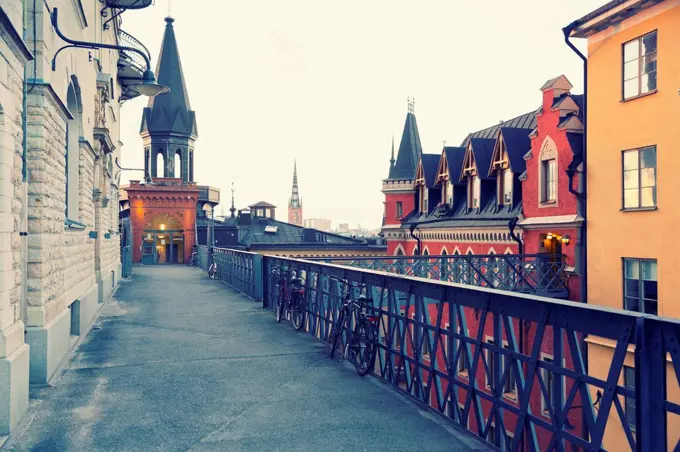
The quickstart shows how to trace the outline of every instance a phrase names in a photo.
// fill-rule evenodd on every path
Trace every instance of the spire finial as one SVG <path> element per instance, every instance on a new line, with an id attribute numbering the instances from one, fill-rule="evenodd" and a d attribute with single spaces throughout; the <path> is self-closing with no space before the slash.
<path id="1" fill-rule="evenodd" d="M 394 153 L 394 135 L 392 135 L 392 141 L 391 156 L 390 163 L 393 164 L 394 164 L 395 160 Z"/>
<path id="2" fill-rule="evenodd" d="M 411 98 L 412 97 L 407 97 L 407 103 L 408 113 L 414 113 L 415 99 L 415 97 Z"/>

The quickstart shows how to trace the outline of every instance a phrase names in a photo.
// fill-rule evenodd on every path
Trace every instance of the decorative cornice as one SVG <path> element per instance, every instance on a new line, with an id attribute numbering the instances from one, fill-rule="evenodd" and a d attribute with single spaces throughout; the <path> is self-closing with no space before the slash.
<path id="1" fill-rule="evenodd" d="M 60 115 L 65 122 L 74 118 L 64 103 L 55 91 L 51 84 L 42 80 L 27 79 L 27 82 L 33 86 L 33 90 L 29 94 L 29 96 L 38 95 L 42 95 L 55 106 Z"/>
<path id="2" fill-rule="evenodd" d="M 2 7 L 0 9 L 0 35 L 22 65 L 34 59 L 33 55 L 14 26 Z"/>

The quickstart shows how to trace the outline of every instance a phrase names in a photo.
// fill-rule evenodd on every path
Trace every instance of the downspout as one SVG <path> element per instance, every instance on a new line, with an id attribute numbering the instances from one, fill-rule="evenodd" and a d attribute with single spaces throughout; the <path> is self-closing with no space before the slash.
<path id="1" fill-rule="evenodd" d="M 584 90 L 583 94 L 584 100 L 582 107 L 583 125 L 583 140 L 581 162 L 583 169 L 580 175 L 580 191 L 577 193 L 572 186 L 572 182 L 576 167 L 572 167 L 567 173 L 569 180 L 569 191 L 577 196 L 578 205 L 580 209 L 583 220 L 580 230 L 580 236 L 577 241 L 577 248 L 580 279 L 580 301 L 587 304 L 587 185 L 587 112 L 588 90 L 588 65 L 587 57 L 575 47 L 570 40 L 570 36 L 573 30 L 579 25 L 578 21 L 575 21 L 563 28 L 565 42 L 583 62 L 583 76 Z M 582 416 L 582 438 L 589 438 L 589 431 L 586 416 Z M 588 347 L 584 345 L 582 348 L 582 353 L 586 372 L 588 372 Z"/>
<path id="2" fill-rule="evenodd" d="M 411 238 L 415 239 L 417 243 L 417 247 L 418 255 L 422 255 L 421 244 L 421 239 L 414 234 L 414 232 L 417 228 L 417 224 L 414 223 L 410 225 L 409 230 Z"/>
<path id="3" fill-rule="evenodd" d="M 584 100 L 582 107 L 583 122 L 584 126 L 583 131 L 583 141 L 581 161 L 583 166 L 583 169 L 580 175 L 580 191 L 574 190 L 572 184 L 573 178 L 577 168 L 571 168 L 567 173 L 569 180 L 569 191 L 576 195 L 581 216 L 584 220 L 580 229 L 580 236 L 577 241 L 577 247 L 580 281 L 580 302 L 587 303 L 587 195 L 587 109 L 588 87 L 588 74 L 587 59 L 585 55 L 576 48 L 570 40 L 571 33 L 578 23 L 574 22 L 563 29 L 566 44 L 579 56 L 583 62 Z"/>
<path id="4" fill-rule="evenodd" d="M 513 217 L 508 224 L 509 232 L 512 239 L 518 243 L 518 254 L 521 255 L 523 254 L 523 244 L 519 236 L 515 234 L 514 230 L 515 230 L 516 227 L 519 220 L 519 217 Z"/>

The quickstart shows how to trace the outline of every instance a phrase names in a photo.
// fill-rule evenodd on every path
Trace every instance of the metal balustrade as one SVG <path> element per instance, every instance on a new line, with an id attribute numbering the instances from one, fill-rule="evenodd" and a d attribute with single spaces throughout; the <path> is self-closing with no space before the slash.
<path id="1" fill-rule="evenodd" d="M 271 271 L 274 266 L 296 271 L 305 280 L 306 308 L 305 332 L 326 343 L 342 302 L 342 288 L 331 276 L 348 280 L 355 296 L 364 284 L 379 318 L 379 351 L 371 374 L 504 450 L 518 451 L 531 450 L 606 450 L 605 429 L 620 429 L 632 451 L 680 450 L 680 429 L 668 427 L 678 425 L 680 412 L 680 321 L 533 295 L 335 264 L 258 255 L 234 250 L 215 249 L 215 256 L 225 263 L 219 270 L 221 279 L 272 309 L 278 292 Z M 589 370 L 586 350 L 595 342 L 606 345 L 609 353 L 607 362 L 599 361 Z M 634 367 L 634 390 L 623 378 L 624 363 Z"/>
<path id="2" fill-rule="evenodd" d="M 505 254 L 491 254 L 485 255 L 389 256 L 367 257 L 346 257 L 318 258 L 325 262 L 387 272 L 489 288 L 561 298 L 568 298 L 567 271 L 565 256 L 544 254 L 525 254 L 521 255 Z"/>
<path id="3" fill-rule="evenodd" d="M 146 69 L 146 63 L 143 57 L 137 53 L 123 50 L 120 50 L 120 59 L 136 70 L 141 75 Z M 146 54 L 149 59 L 151 59 L 150 53 L 143 43 L 142 43 L 133 36 L 121 29 L 118 32 L 119 43 L 121 46 L 134 48 L 141 51 Z"/>
<path id="4" fill-rule="evenodd" d="M 261 297 L 261 284 L 257 284 L 258 278 L 256 277 L 261 271 L 261 266 L 262 258 L 259 254 L 225 249 L 221 248 L 212 248 L 212 254 L 217 265 L 217 279 L 234 288 L 253 299 Z M 199 246 L 198 251 L 199 265 L 202 269 L 207 271 L 210 264 L 210 257 L 211 251 L 209 247 L 205 246 Z"/>

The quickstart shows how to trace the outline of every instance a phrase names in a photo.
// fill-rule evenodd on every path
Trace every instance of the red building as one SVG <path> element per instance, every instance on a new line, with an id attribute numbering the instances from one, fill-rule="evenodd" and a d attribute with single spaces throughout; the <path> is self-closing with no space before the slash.
<path id="1" fill-rule="evenodd" d="M 578 192 L 583 134 L 583 125 L 580 113 L 583 97 L 570 94 L 571 85 L 563 75 L 547 82 L 542 88 L 542 103 L 539 109 L 468 135 L 459 147 L 446 147 L 438 154 L 420 154 L 411 167 L 412 180 L 400 180 L 399 190 L 389 190 L 391 179 L 384 181 L 385 217 L 382 233 L 387 240 L 389 255 L 473 255 L 481 261 L 503 263 L 492 256 L 499 254 L 518 254 L 552 263 L 565 261 L 568 278 L 569 300 L 580 300 L 580 233 L 583 220 Z M 480 361 L 476 370 L 478 388 L 490 393 L 496 372 L 504 372 L 503 398 L 508 404 L 517 406 L 518 400 L 516 375 L 512 369 L 505 373 L 506 357 L 502 356 L 499 370 L 489 365 L 495 352 L 485 350 L 487 367 Z M 510 339 L 507 331 L 503 331 L 503 344 L 494 344 L 492 314 L 482 324 L 478 313 L 464 308 L 463 318 L 456 320 L 458 332 L 470 338 L 477 338 L 480 328 L 484 342 L 507 349 Z M 430 354 L 437 342 L 431 335 L 416 345 L 408 335 L 405 346 L 409 356 L 418 354 L 426 364 L 435 358 L 439 369 L 446 369 L 447 349 L 440 346 L 434 358 Z M 449 330 L 448 303 L 432 303 L 428 305 L 420 321 Z M 474 346 L 461 347 L 456 374 L 459 400 L 465 400 L 466 391 L 460 383 L 468 385 L 469 364 L 464 358 L 474 352 Z M 537 377 L 534 382 L 530 404 L 534 414 L 550 420 L 550 400 L 546 400 Z M 514 320 L 511 326 L 521 354 L 530 354 L 535 339 L 528 327 Z M 463 264 L 454 271 L 454 282 L 474 285 L 479 276 Z M 552 331 L 546 331 L 540 346 L 542 361 L 551 362 L 554 349 Z M 482 425 L 495 416 L 492 401 L 484 399 L 481 403 Z M 517 418 L 506 410 L 503 427 L 509 435 L 515 430 Z M 542 447 L 547 447 L 553 433 L 538 427 L 536 433 Z M 576 433 L 582 426 L 577 411 L 570 411 L 567 416 Z M 568 346 L 564 346 L 564 366 L 573 368 Z M 407 318 L 415 320 L 415 308 L 401 306 Z M 545 384 L 555 376 L 543 369 L 541 377 Z M 441 408 L 434 392 L 429 400 L 432 406 Z M 476 426 L 475 412 L 471 409 L 468 424 Z M 572 384 L 566 380 L 564 391 L 568 395 Z M 409 141 L 406 128 L 401 142 Z M 570 406 L 581 405 L 578 396 Z M 453 417 L 454 407 L 446 407 Z M 396 166 L 391 159 L 391 171 Z"/>
<path id="2" fill-rule="evenodd" d="M 204 215 L 204 210 L 211 211 L 219 202 L 219 189 L 197 185 L 194 179 L 195 142 L 198 136 L 195 112 L 191 108 L 185 82 L 173 25 L 174 20 L 168 16 L 157 67 L 158 83 L 170 88 L 169 93 L 150 98 L 148 105 L 143 111 L 140 133 L 144 143 L 144 162 L 145 182 L 131 181 L 131 186 L 125 187 L 120 199 L 122 210 L 129 209 L 132 237 L 133 262 L 141 262 L 145 264 L 182 263 L 191 256 L 192 247 L 196 242 L 196 214 Z"/>

